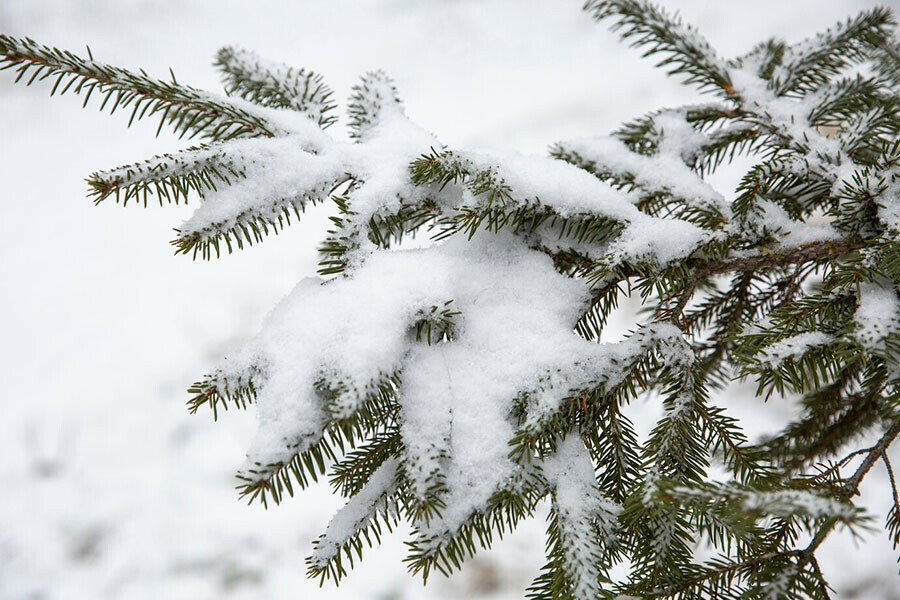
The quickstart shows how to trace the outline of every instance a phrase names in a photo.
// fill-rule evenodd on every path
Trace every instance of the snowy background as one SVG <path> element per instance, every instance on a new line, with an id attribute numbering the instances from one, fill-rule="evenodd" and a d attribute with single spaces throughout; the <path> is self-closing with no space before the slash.
<path id="1" fill-rule="evenodd" d="M 208 264 L 170 255 L 171 228 L 188 215 L 183 208 L 93 207 L 85 197 L 84 177 L 96 169 L 112 167 L 186 145 L 167 134 L 154 139 L 155 123 L 139 124 L 126 131 L 127 118 L 82 110 L 78 98 L 46 99 L 48 86 L 16 87 L 8 73 L 0 75 L 0 358 L 0 599 L 237 598 L 519 598 L 542 563 L 544 522 L 534 519 L 448 581 L 437 577 L 425 587 L 404 572 L 400 534 L 372 553 L 338 589 L 305 580 L 304 558 L 338 504 L 324 484 L 270 511 L 237 501 L 233 478 L 253 429 L 252 415 L 229 413 L 215 425 L 207 413 L 190 416 L 184 408 L 185 388 L 259 327 L 267 311 L 301 278 L 315 273 L 315 248 L 326 226 L 326 212 L 311 212 L 302 223 L 250 250 Z M 696 98 L 580 11 L 581 0 L 390 0 L 322 1 L 0 0 L 0 31 L 81 52 L 87 42 L 98 59 L 164 76 L 171 65 L 182 82 L 220 90 L 211 59 L 218 46 L 237 43 L 272 58 L 321 71 L 342 100 L 361 72 L 381 67 L 395 78 L 409 115 L 453 148 L 502 147 L 540 154 L 555 140 L 610 131 L 623 120 L 658 107 Z M 859 0 L 713 2 L 666 0 L 728 57 L 744 51 L 766 35 L 798 40 L 874 2 Z M 860 543 L 836 536 L 824 546 L 820 560 L 843 598 L 900 598 L 896 558 L 880 527 L 889 494 L 883 472 L 873 472 L 863 488 L 877 517 L 873 533 Z M 752 401 L 738 395 L 721 400 L 742 415 L 760 414 Z"/>

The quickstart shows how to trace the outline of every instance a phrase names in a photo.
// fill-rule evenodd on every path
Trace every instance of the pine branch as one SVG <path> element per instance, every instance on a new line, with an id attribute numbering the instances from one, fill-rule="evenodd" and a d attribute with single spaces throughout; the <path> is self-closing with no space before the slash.
<path id="1" fill-rule="evenodd" d="M 764 448 L 767 453 L 783 464 L 785 469 L 792 470 L 835 453 L 841 448 L 877 422 L 878 401 L 869 393 L 844 395 L 843 385 L 835 383 L 824 389 L 826 393 L 814 393 L 809 395 L 811 405 L 802 419 L 791 424 L 779 435 L 764 442 Z"/>
<path id="2" fill-rule="evenodd" d="M 248 498 L 248 504 L 258 499 L 267 508 L 269 499 L 279 505 L 286 495 L 293 497 L 295 484 L 302 490 L 318 480 L 319 476 L 326 474 L 326 464 L 353 463 L 357 456 L 347 452 L 359 446 L 364 447 L 381 439 L 396 435 L 396 416 L 398 408 L 394 396 L 395 390 L 399 383 L 398 373 L 371 382 L 364 390 L 348 389 L 340 382 L 323 378 L 317 384 L 318 392 L 328 399 L 329 418 L 320 431 L 313 434 L 300 431 L 277 455 L 267 454 L 265 459 L 248 454 L 249 465 L 238 474 L 240 498 Z M 348 481 L 343 485 L 354 485 Z"/>
<path id="3" fill-rule="evenodd" d="M 138 119 L 156 116 L 160 118 L 159 131 L 165 125 L 170 125 L 177 134 L 191 138 L 198 136 L 213 140 L 225 140 L 239 137 L 258 136 L 271 137 L 281 132 L 278 128 L 268 123 L 265 118 L 227 100 L 176 82 L 174 78 L 169 82 L 151 78 L 142 72 L 138 74 L 89 59 L 84 59 L 70 52 L 41 45 L 29 39 L 22 40 L 0 34 L 0 70 L 15 69 L 17 82 L 27 77 L 26 85 L 49 79 L 54 81 L 51 94 L 64 94 L 71 89 L 76 94 L 83 95 L 85 107 L 95 91 L 102 99 L 100 111 L 108 106 L 111 114 L 120 108 L 131 110 L 129 124 Z"/>
<path id="4" fill-rule="evenodd" d="M 345 561 L 352 568 L 356 560 L 362 560 L 363 540 L 370 548 L 380 543 L 383 530 L 392 531 L 399 521 L 399 510 L 396 499 L 398 460 L 389 458 L 371 474 L 366 483 L 334 517 L 325 533 L 315 542 L 313 554 L 307 559 L 309 578 L 320 578 L 320 584 L 326 579 L 331 579 L 337 584 L 346 573 Z"/>
<path id="5" fill-rule="evenodd" d="M 256 398 L 256 391 L 252 380 L 244 380 L 240 378 L 233 382 L 220 371 L 206 375 L 200 380 L 194 383 L 188 388 L 187 392 L 194 395 L 187 401 L 189 411 L 194 415 L 202 405 L 208 405 L 213 413 L 214 420 L 217 420 L 219 406 L 228 411 L 229 406 L 240 409 L 245 409 Z"/>
<path id="6" fill-rule="evenodd" d="M 314 205 L 325 201 L 331 181 L 296 195 L 284 197 L 277 196 L 266 198 L 267 206 L 243 210 L 219 220 L 198 224 L 199 219 L 192 219 L 176 230 L 178 236 L 170 242 L 177 254 L 191 255 L 194 260 L 198 257 L 208 260 L 243 249 L 245 244 L 249 246 L 263 241 L 264 237 L 272 233 L 276 234 L 291 224 L 292 217 L 299 220 L 307 205 Z"/>
<path id="7" fill-rule="evenodd" d="M 113 195 L 116 203 L 125 206 L 131 199 L 146 206 L 149 197 L 156 196 L 161 206 L 165 200 L 169 204 L 187 203 L 189 195 L 196 194 L 201 198 L 208 193 L 229 185 L 245 176 L 243 165 L 224 149 L 214 145 L 193 147 L 178 153 L 161 155 L 142 162 L 94 173 L 87 180 L 94 203 L 98 204 Z"/>
<path id="8" fill-rule="evenodd" d="M 842 492 L 845 497 L 851 498 L 859 494 L 859 487 L 862 481 L 899 435 L 900 437 L 900 418 L 890 423 L 883 434 L 875 444 L 868 449 L 862 462 L 850 478 L 843 482 L 843 487 Z"/>
<path id="9" fill-rule="evenodd" d="M 857 238 L 847 238 L 843 239 L 817 242 L 784 251 L 769 252 L 744 258 L 704 263 L 700 261 L 696 261 L 696 269 L 694 277 L 697 281 L 712 276 L 726 273 L 755 271 L 782 267 L 786 265 L 834 259 L 865 246 L 867 241 Z"/>
<path id="10" fill-rule="evenodd" d="M 331 99 L 333 92 L 324 82 L 322 76 L 313 72 L 266 60 L 252 52 L 231 46 L 220 49 L 216 56 L 215 64 L 222 72 L 227 93 L 267 107 L 289 109 L 303 113 L 324 129 L 337 121 L 337 117 L 327 114 L 337 107 Z"/>
<path id="11" fill-rule="evenodd" d="M 777 68 L 773 82 L 773 86 L 777 94 L 784 95 L 810 92 L 829 80 L 828 78 L 839 73 L 849 65 L 864 60 L 873 49 L 880 47 L 884 44 L 892 28 L 895 24 L 891 13 L 887 8 L 878 6 L 861 14 L 789 49 L 784 60 L 784 64 Z"/>
<path id="12" fill-rule="evenodd" d="M 697 85 L 701 90 L 712 89 L 731 94 L 733 89 L 725 62 L 719 58 L 709 45 L 692 26 L 683 24 L 680 18 L 671 16 L 655 5 L 645 0 L 587 0 L 585 10 L 591 11 L 597 20 L 611 18 L 616 21 L 612 29 L 621 30 L 622 39 L 635 38 L 631 45 L 640 47 L 647 46 L 644 56 L 662 54 L 663 58 L 657 65 L 667 69 L 672 74 L 684 74 L 686 83 Z"/>
<path id="13" fill-rule="evenodd" d="M 421 574 L 425 584 L 431 573 L 436 571 L 446 576 L 461 568 L 463 562 L 476 554 L 478 548 L 489 549 L 496 538 L 502 538 L 506 533 L 515 529 L 519 522 L 533 515 L 538 503 L 547 493 L 547 487 L 532 477 L 512 482 L 511 489 L 497 490 L 489 499 L 486 507 L 480 512 L 473 512 L 455 531 L 428 531 L 428 520 L 424 521 L 425 530 L 414 530 L 414 540 L 407 543 L 408 555 L 404 560 L 411 574 Z M 438 515 L 443 506 L 435 505 L 433 514 Z M 410 520 L 415 523 L 423 523 L 416 514 Z M 407 499 L 407 508 L 411 502 Z"/>
<path id="14" fill-rule="evenodd" d="M 885 40 L 879 48 L 874 52 L 874 66 L 879 75 L 891 81 L 896 85 L 900 85 L 900 40 L 895 33 L 893 37 Z"/>
<path id="15" fill-rule="evenodd" d="M 360 141 L 365 141 L 370 135 L 370 131 L 382 121 L 392 114 L 402 114 L 402 104 L 392 79 L 381 70 L 368 73 L 363 77 L 360 83 L 353 87 L 353 91 L 348 106 L 349 124 L 351 137 Z"/>
<path id="16" fill-rule="evenodd" d="M 680 158 L 669 155 L 645 155 L 637 153 L 630 154 L 627 147 L 613 138 L 589 138 L 556 144 L 551 149 L 551 155 L 566 161 L 592 173 L 600 179 L 610 181 L 617 187 L 636 192 L 643 198 L 636 204 L 649 214 L 686 220 L 708 229 L 718 229 L 728 221 L 728 207 L 721 195 L 683 164 Z"/>
<path id="17" fill-rule="evenodd" d="M 838 491 L 839 495 L 848 500 L 859 494 L 859 487 L 862 481 L 874 465 L 879 461 L 886 450 L 900 434 L 900 418 L 891 423 L 876 444 L 867 450 L 861 463 L 851 477 L 843 481 Z M 808 545 L 797 553 L 797 566 L 801 567 L 815 560 L 815 553 L 828 536 L 841 521 L 837 518 L 830 518 L 820 527 Z"/>
<path id="18" fill-rule="evenodd" d="M 349 177 L 340 161 L 327 154 L 315 154 L 297 150 L 295 141 L 290 137 L 285 137 L 277 144 L 268 143 L 271 148 L 249 148 L 245 159 L 240 151 L 230 160 L 241 165 L 241 173 L 252 169 L 254 176 L 267 178 L 266 186 L 262 188 L 252 179 L 241 179 L 207 199 L 177 231 L 179 235 L 171 243 L 178 254 L 187 254 L 207 260 L 262 241 L 269 233 L 277 233 L 291 224 L 292 217 L 298 220 L 306 208 L 328 201 L 332 192 Z"/>
<path id="19" fill-rule="evenodd" d="M 413 528 L 406 563 L 415 574 L 450 573 L 550 501 L 546 565 L 529 590 L 532 598 L 828 598 L 832 594 L 815 554 L 838 525 L 854 529 L 868 518 L 853 501 L 866 474 L 881 460 L 888 470 L 894 503 L 885 525 L 895 545 L 900 543 L 900 501 L 887 449 L 900 434 L 900 208 L 900 82 L 892 15 L 876 7 L 800 45 L 769 39 L 731 62 L 721 59 L 695 29 L 646 0 L 588 0 L 584 9 L 660 60 L 661 66 L 721 100 L 653 112 L 627 123 L 611 135 L 558 143 L 549 158 L 450 151 L 407 119 L 393 82 L 381 71 L 366 74 L 354 89 L 348 106 L 351 144 L 334 140 L 321 130 L 334 122 L 332 93 L 320 76 L 228 47 L 216 56 L 231 98 L 223 98 L 26 41 L 0 35 L 0 68 L 15 70 L 18 81 L 53 80 L 52 93 L 101 94 L 101 109 L 129 109 L 132 121 L 154 115 L 181 135 L 205 137 L 209 143 L 92 175 L 88 181 L 94 201 L 180 203 L 196 193 L 203 201 L 172 242 L 177 251 L 208 259 L 259 241 L 311 206 L 331 199 L 338 210 L 320 250 L 320 273 L 332 276 L 321 286 L 309 281 L 292 293 L 246 350 L 190 387 L 189 410 L 257 407 L 261 425 L 239 477 L 241 498 L 278 503 L 324 476 L 346 500 L 308 559 L 309 575 L 336 581 L 402 519 Z M 746 374 L 757 377 L 757 398 L 801 392 L 803 413 L 769 441 L 750 446 L 740 422 L 712 403 L 709 393 Z M 744 152 L 755 160 L 729 203 L 705 176 Z M 641 301 L 643 315 L 625 340 L 598 343 L 623 296 Z M 642 440 L 626 411 L 636 399 L 662 402 L 663 414 Z M 851 443 L 880 424 L 887 428 L 874 446 L 853 450 Z M 433 244 L 409 250 L 402 242 L 427 231 Z M 698 560 L 698 543 L 723 554 L 705 562 Z M 728 475 L 711 480 L 714 460 Z M 619 562 L 630 574 L 612 582 Z"/>

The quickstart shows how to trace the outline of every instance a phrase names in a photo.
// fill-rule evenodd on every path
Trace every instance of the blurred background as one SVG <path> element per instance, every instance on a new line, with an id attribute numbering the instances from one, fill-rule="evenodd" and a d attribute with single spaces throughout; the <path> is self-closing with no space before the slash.
<path id="1" fill-rule="evenodd" d="M 303 221 L 257 247 L 207 264 L 173 256 L 167 242 L 189 208 L 91 206 L 83 179 L 90 173 L 187 146 L 170 135 L 154 136 L 156 123 L 140 123 L 126 131 L 127 115 L 104 116 L 72 96 L 48 100 L 49 85 L 13 86 L 10 73 L 1 73 L 0 88 L 0 480 L 0 599 L 295 599 L 520 598 L 543 562 L 544 524 L 540 515 L 449 579 L 437 576 L 425 586 L 405 573 L 401 530 L 368 556 L 339 588 L 306 580 L 304 558 L 339 503 L 325 483 L 269 511 L 237 501 L 233 478 L 255 424 L 252 414 L 228 412 L 215 424 L 206 412 L 191 417 L 184 408 L 187 386 L 258 329 L 267 312 L 302 278 L 315 274 L 316 246 L 325 231 L 327 212 L 310 212 Z M 320 71 L 342 101 L 361 72 L 382 67 L 395 78 L 409 115 L 451 147 L 502 147 L 542 155 L 555 140 L 608 132 L 622 121 L 661 106 L 698 100 L 581 11 L 581 0 L 216 0 L 0 0 L 0 31 L 82 53 L 88 43 L 96 59 L 166 77 L 170 65 L 180 81 L 218 91 L 222 89 L 210 61 L 219 46 L 236 43 L 271 58 Z M 758 0 L 752 3 L 662 0 L 700 28 L 721 53 L 730 57 L 773 35 L 797 41 L 873 3 L 867 0 Z M 876 517 L 871 534 L 860 540 L 833 535 L 819 558 L 841 598 L 900 599 L 896 557 L 881 527 L 890 495 L 883 472 L 872 472 L 863 491 Z M 758 431 L 791 407 L 773 400 L 768 406 L 735 391 L 719 399 Z"/>

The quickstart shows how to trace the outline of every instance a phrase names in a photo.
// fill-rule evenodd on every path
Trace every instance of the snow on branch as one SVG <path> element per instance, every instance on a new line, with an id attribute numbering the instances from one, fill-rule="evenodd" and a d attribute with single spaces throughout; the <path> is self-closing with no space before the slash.
<path id="1" fill-rule="evenodd" d="M 333 579 L 336 583 L 346 572 L 342 562 L 346 560 L 352 568 L 355 554 L 358 560 L 362 558 L 362 544 L 364 539 L 369 547 L 379 542 L 383 529 L 391 530 L 392 524 L 399 518 L 399 509 L 392 497 L 396 490 L 398 463 L 397 459 L 388 459 L 373 472 L 366 483 L 331 520 L 326 530 L 316 542 L 313 554 L 308 558 L 310 576 Z"/>
<path id="2" fill-rule="evenodd" d="M 797 46 L 771 39 L 730 62 L 719 57 L 695 29 L 646 0 L 590 0 L 585 7 L 692 85 L 719 93 L 717 102 L 657 110 L 627 123 L 607 137 L 591 135 L 552 146 L 550 157 L 445 148 L 433 134 L 408 120 L 393 81 L 381 70 L 365 74 L 349 98 L 346 138 L 332 134 L 333 94 L 320 75 L 228 47 L 218 53 L 228 98 L 149 77 L 25 40 L 0 35 L 0 64 L 28 83 L 52 78 L 53 92 L 103 95 L 101 108 L 129 108 L 132 120 L 151 116 L 207 143 L 92 175 L 88 181 L 94 201 L 198 203 L 173 242 L 177 252 L 207 259 L 257 243 L 315 205 L 332 203 L 331 228 L 320 247 L 320 278 L 305 279 L 274 309 L 257 335 L 190 388 L 189 410 L 253 408 L 259 425 L 239 474 L 241 497 L 276 504 L 324 476 L 347 501 L 319 539 L 308 562 L 310 576 L 337 581 L 402 518 L 412 527 L 407 564 L 415 574 L 450 573 L 549 501 L 547 563 L 530 590 L 533 598 L 680 597 L 801 594 L 827 586 L 813 553 L 836 525 L 861 523 L 863 513 L 852 501 L 862 479 L 897 436 L 900 344 L 900 86 L 890 67 L 895 45 L 890 11 L 875 8 Z M 769 439 L 751 446 L 741 424 L 714 401 L 735 376 L 755 378 L 757 397 L 798 395 L 802 414 Z M 714 188 L 708 175 L 741 153 L 753 161 L 733 193 Z M 607 341 L 607 325 L 625 297 L 643 305 L 637 324 L 618 341 Z M 642 436 L 626 414 L 637 399 L 661 404 L 661 417 Z M 808 466 L 833 458 L 880 426 L 881 440 L 811 474 Z M 699 561 L 698 540 L 723 553 L 719 559 Z M 863 461 L 849 480 L 839 473 L 855 460 Z M 416 232 L 431 235 L 423 244 L 404 244 Z M 895 506 L 888 529 L 897 537 Z"/>
<path id="3" fill-rule="evenodd" d="M 333 92 L 325 83 L 323 77 L 316 73 L 267 60 L 250 51 L 229 46 L 221 49 L 217 54 L 215 64 L 222 72 L 226 90 L 229 95 L 236 95 L 246 100 L 268 107 L 290 109 L 303 113 L 319 125 L 324 128 L 336 122 L 337 117 L 326 114 L 335 109 L 336 105 L 331 99 Z"/>
<path id="4" fill-rule="evenodd" d="M 622 507 L 605 498 L 596 485 L 593 463 L 583 443 L 574 435 L 559 442 L 557 452 L 544 463 L 543 472 L 553 491 L 552 511 L 548 534 L 549 562 L 530 590 L 531 594 L 582 599 L 596 598 L 610 581 L 608 570 L 617 555 L 618 517 Z"/>
<path id="5" fill-rule="evenodd" d="M 716 236 L 685 220 L 675 218 L 661 219 L 642 212 L 635 205 L 640 201 L 636 194 L 617 190 L 581 169 L 556 160 L 521 155 L 491 156 L 469 152 L 444 151 L 423 156 L 413 164 L 414 181 L 418 184 L 432 184 L 443 190 L 451 185 L 461 187 L 462 199 L 451 220 L 450 230 L 473 234 L 480 228 L 497 231 L 506 226 L 536 233 L 550 246 L 559 246 L 550 239 L 571 236 L 576 242 L 594 244 L 608 242 L 604 252 L 608 263 L 615 264 L 628 260 L 649 262 L 661 266 L 690 254 L 703 244 Z M 539 231 L 543 224 L 548 231 Z"/>
<path id="6" fill-rule="evenodd" d="M 887 8 L 878 6 L 847 20 L 809 39 L 787 48 L 782 64 L 776 68 L 773 77 L 773 86 L 779 95 L 810 91 L 827 81 L 830 77 L 838 74 L 849 65 L 861 62 L 868 58 L 870 51 L 883 45 L 889 37 L 890 26 L 894 24 L 892 13 Z"/>

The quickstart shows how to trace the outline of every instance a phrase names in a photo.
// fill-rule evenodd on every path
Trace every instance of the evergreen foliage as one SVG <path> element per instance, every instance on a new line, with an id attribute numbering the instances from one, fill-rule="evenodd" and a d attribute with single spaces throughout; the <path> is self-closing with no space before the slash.
<path id="1" fill-rule="evenodd" d="M 626 123 L 610 136 L 587 137 L 552 145 L 551 157 L 491 156 L 446 147 L 406 118 L 397 90 L 384 72 L 366 73 L 349 98 L 348 141 L 324 132 L 337 121 L 331 91 L 318 73 L 266 61 L 245 49 L 223 48 L 216 57 L 227 97 L 107 65 L 33 42 L 0 35 L 0 65 L 28 84 L 49 79 L 53 93 L 100 97 L 100 110 L 131 110 L 130 121 L 151 117 L 201 145 L 89 176 L 94 202 L 202 202 L 172 242 L 177 252 L 208 259 L 260 242 L 314 204 L 334 205 L 333 227 L 321 246 L 320 281 L 304 281 L 275 311 L 256 339 L 190 388 L 189 410 L 259 407 L 259 433 L 238 476 L 240 493 L 251 502 L 278 503 L 326 475 L 335 491 L 348 499 L 307 560 L 309 576 L 336 582 L 402 519 L 413 526 L 406 563 L 413 574 L 450 573 L 549 501 L 546 564 L 528 592 L 528 598 L 830 598 L 815 552 L 835 528 L 859 529 L 873 518 L 854 501 L 863 478 L 880 463 L 891 476 L 893 506 L 883 523 L 895 547 L 900 543 L 900 501 L 888 450 L 900 432 L 900 47 L 891 11 L 871 9 L 797 45 L 771 38 L 734 60 L 721 58 L 697 30 L 647 0 L 588 0 L 585 10 L 711 99 L 706 103 L 660 110 Z M 756 381 L 756 395 L 772 402 L 798 401 L 800 416 L 766 439 L 752 442 L 718 402 L 735 378 Z M 610 314 L 631 295 L 641 298 L 646 317 L 619 343 L 600 343 Z M 704 179 L 740 154 L 754 161 L 729 199 Z M 662 403 L 663 414 L 648 435 L 640 436 L 628 416 L 629 404 L 640 398 Z M 405 237 L 421 231 L 434 238 L 427 249 L 396 249 Z"/>

